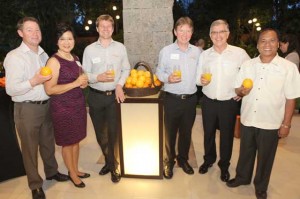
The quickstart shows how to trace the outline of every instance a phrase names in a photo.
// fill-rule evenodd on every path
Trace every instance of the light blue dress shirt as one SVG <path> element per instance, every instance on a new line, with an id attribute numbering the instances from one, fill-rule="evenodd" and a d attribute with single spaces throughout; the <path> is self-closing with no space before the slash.
<path id="1" fill-rule="evenodd" d="M 197 91 L 196 82 L 196 74 L 198 62 L 200 54 L 199 48 L 193 45 L 189 44 L 186 51 L 182 51 L 179 47 L 176 40 L 174 43 L 167 46 L 162 49 L 159 54 L 159 61 L 158 66 L 156 72 L 158 79 L 164 82 L 164 86 L 163 90 L 175 94 L 193 94 Z M 181 71 L 181 81 L 177 83 L 169 83 L 168 78 L 173 72 L 175 66 L 179 67 Z"/>

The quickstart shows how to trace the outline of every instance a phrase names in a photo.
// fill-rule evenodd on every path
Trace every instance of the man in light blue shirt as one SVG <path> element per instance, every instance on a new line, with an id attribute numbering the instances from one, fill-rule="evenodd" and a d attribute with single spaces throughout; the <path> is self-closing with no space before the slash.
<path id="1" fill-rule="evenodd" d="M 99 144 L 105 157 L 105 166 L 100 170 L 99 174 L 104 175 L 111 172 L 111 178 L 112 182 L 119 182 L 121 178 L 118 169 L 118 162 L 115 153 L 114 147 L 117 143 L 117 123 L 116 106 L 115 99 L 119 104 L 125 100 L 125 96 L 122 88 L 130 71 L 130 67 L 125 46 L 119 42 L 115 41 L 111 38 L 114 28 L 114 21 L 112 17 L 108 15 L 102 15 L 97 18 L 96 25 L 99 36 L 99 40 L 86 47 L 83 57 L 83 67 L 88 76 L 90 89 L 88 101 L 90 110 L 90 114 L 95 130 L 98 144 Z"/>
<path id="2" fill-rule="evenodd" d="M 197 95 L 196 78 L 196 69 L 200 52 L 197 47 L 189 43 L 193 32 L 193 23 L 191 19 L 187 17 L 181 17 L 175 24 L 174 29 L 174 33 L 178 39 L 174 43 L 165 47 L 160 51 L 159 58 L 159 62 L 156 73 L 158 77 L 164 84 L 164 90 L 166 94 L 164 101 L 164 108 L 165 116 L 164 121 L 166 130 L 165 137 L 165 142 L 166 154 L 165 165 L 163 174 L 165 178 L 170 179 L 173 177 L 173 169 L 176 159 L 179 166 L 182 167 L 183 171 L 188 174 L 192 174 L 195 172 L 188 162 L 188 156 L 191 140 L 191 134 L 196 114 Z M 176 155 L 175 148 L 177 132 L 179 133 L 178 140 L 178 155 Z"/>

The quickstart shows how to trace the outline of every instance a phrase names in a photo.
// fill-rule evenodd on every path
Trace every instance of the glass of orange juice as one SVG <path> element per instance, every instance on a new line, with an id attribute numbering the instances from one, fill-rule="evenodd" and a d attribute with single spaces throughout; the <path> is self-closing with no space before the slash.
<path id="1" fill-rule="evenodd" d="M 114 79 L 115 73 L 114 69 L 113 64 L 107 64 L 107 72 L 110 73 L 110 74 Z"/>
<path id="2" fill-rule="evenodd" d="M 179 65 L 175 65 L 173 68 L 173 75 L 179 77 L 177 78 L 181 78 L 181 73 L 180 66 Z"/>
<path id="3" fill-rule="evenodd" d="M 206 67 L 205 69 L 204 67 L 203 74 L 204 79 L 210 82 L 212 77 L 212 75 L 209 67 Z"/>

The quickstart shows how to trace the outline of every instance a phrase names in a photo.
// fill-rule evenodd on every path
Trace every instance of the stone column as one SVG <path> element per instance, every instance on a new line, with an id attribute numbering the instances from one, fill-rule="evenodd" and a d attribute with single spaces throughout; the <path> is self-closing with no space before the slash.
<path id="1" fill-rule="evenodd" d="M 124 43 L 127 49 L 128 53 L 129 60 L 132 67 L 139 61 L 144 61 L 150 64 L 154 72 L 158 62 L 159 51 L 165 46 L 173 42 L 173 16 L 172 9 L 174 0 L 123 0 L 123 19 L 124 39 Z"/>

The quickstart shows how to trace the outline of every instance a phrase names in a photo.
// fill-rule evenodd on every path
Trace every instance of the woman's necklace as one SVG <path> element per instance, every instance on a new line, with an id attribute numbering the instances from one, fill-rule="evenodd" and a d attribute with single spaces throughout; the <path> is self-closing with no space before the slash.
<path id="1" fill-rule="evenodd" d="M 69 53 L 70 54 L 62 53 L 59 49 L 58 52 L 59 56 L 69 61 L 74 61 L 74 60 L 73 56 Z"/>

